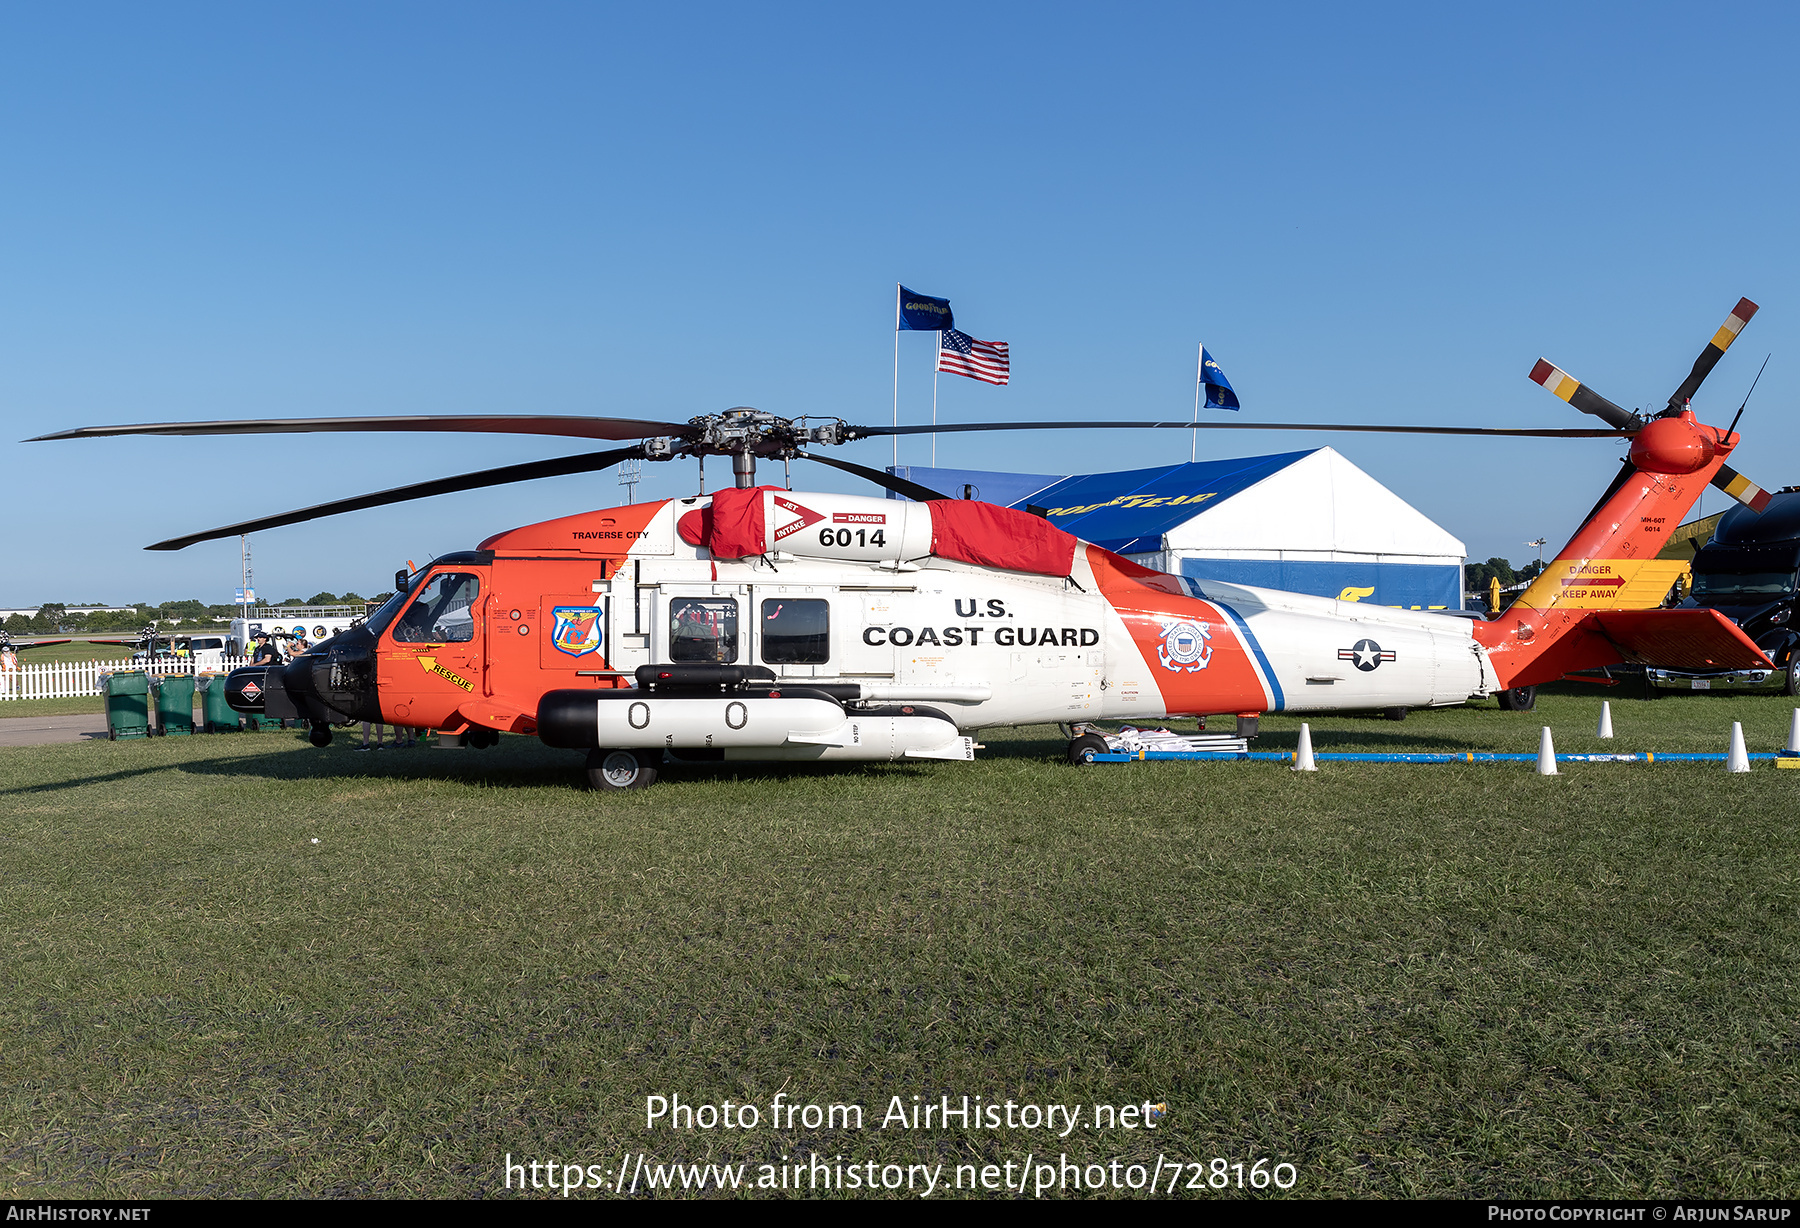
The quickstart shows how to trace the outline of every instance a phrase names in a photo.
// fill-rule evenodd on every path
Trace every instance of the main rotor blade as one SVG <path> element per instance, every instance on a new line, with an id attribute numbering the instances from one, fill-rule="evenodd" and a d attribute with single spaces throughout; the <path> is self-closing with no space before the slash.
<path id="1" fill-rule="evenodd" d="M 1568 428 L 1523 429 L 1511 428 L 1348 424 L 1191 421 L 1038 421 L 1032 422 L 947 424 L 908 426 L 848 427 L 845 433 L 849 439 L 880 436 L 983 431 L 1054 429 L 1287 430 L 1561 438 L 1610 438 L 1630 435 L 1633 431 Z"/>
<path id="2" fill-rule="evenodd" d="M 25 442 L 133 435 L 208 435 L 331 432 L 435 432 L 528 434 L 611 440 L 674 436 L 686 438 L 695 434 L 690 425 L 639 420 L 581 416 L 512 415 L 403 415 L 392 416 L 285 419 L 274 418 L 105 426 L 72 429 L 36 437 Z"/>
<path id="3" fill-rule="evenodd" d="M 1623 431 L 1634 432 L 1643 425 L 1638 417 L 1595 392 L 1541 357 L 1529 374 L 1529 378 L 1582 412 L 1598 417 Z"/>
<path id="4" fill-rule="evenodd" d="M 540 478 L 591 472 L 604 469 L 623 460 L 645 455 L 642 445 L 513 465 L 405 486 L 371 494 L 339 500 L 148 545 L 147 550 L 178 550 L 193 544 L 321 518 L 421 498 Z"/>
<path id="5" fill-rule="evenodd" d="M 886 472 L 844 461 L 817 455 L 796 452 L 797 457 L 821 463 L 858 476 L 918 502 L 948 499 L 946 495 Z"/>
<path id="6" fill-rule="evenodd" d="M 1739 302 L 1696 360 L 1690 373 L 1668 401 L 1668 410 L 1678 411 L 1690 401 L 1700 385 L 1758 309 L 1758 305 L 1744 297 Z"/>

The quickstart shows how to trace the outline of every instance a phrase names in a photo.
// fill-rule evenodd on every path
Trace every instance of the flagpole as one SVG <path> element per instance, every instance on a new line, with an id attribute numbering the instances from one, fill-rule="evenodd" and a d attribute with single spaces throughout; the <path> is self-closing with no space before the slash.
<path id="1" fill-rule="evenodd" d="M 934 431 L 931 437 L 931 467 L 936 468 L 936 437 L 935 428 L 937 424 L 938 370 L 941 358 L 942 340 L 943 334 L 940 329 L 935 335 L 937 339 L 937 356 L 934 360 L 933 385 L 932 420 Z"/>
<path id="2" fill-rule="evenodd" d="M 1190 433 L 1190 464 L 1197 459 L 1197 427 L 1200 404 L 1201 386 L 1203 381 L 1204 359 L 1204 348 L 1202 342 L 1198 344 L 1197 366 L 1193 420 L 1195 427 Z"/>
<path id="3" fill-rule="evenodd" d="M 897 373 L 898 369 L 898 336 L 901 308 L 901 283 L 896 283 L 893 354 L 893 425 L 897 431 L 898 419 Z M 893 466 L 898 469 L 898 434 L 893 436 Z"/>

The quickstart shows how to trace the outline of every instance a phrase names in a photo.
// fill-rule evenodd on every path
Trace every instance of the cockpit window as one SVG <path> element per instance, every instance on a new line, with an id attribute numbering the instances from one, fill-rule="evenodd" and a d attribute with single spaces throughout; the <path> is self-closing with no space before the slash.
<path id="1" fill-rule="evenodd" d="M 439 573 L 431 578 L 395 625 L 393 637 L 397 642 L 422 643 L 470 642 L 474 637 L 474 606 L 479 594 L 479 580 L 476 575 L 464 573 Z"/>
<path id="2" fill-rule="evenodd" d="M 365 622 L 364 626 L 373 634 L 378 637 L 385 631 L 409 596 L 409 592 L 401 591 L 388 598 Z"/>
<path id="3" fill-rule="evenodd" d="M 670 602 L 670 661 L 734 664 L 738 658 L 738 602 L 731 598 L 676 598 Z"/>

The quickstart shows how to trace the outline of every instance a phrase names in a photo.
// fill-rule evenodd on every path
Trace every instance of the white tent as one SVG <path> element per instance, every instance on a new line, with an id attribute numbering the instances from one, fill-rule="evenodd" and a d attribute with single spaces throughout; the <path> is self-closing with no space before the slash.
<path id="1" fill-rule="evenodd" d="M 1311 451 L 1185 464 L 1129 472 L 1061 477 L 910 468 L 910 478 L 934 489 L 957 493 L 966 486 L 982 497 L 1041 512 L 1057 526 L 1156 569 L 1189 576 L 1411 608 L 1459 608 L 1465 545 L 1329 446 Z"/>

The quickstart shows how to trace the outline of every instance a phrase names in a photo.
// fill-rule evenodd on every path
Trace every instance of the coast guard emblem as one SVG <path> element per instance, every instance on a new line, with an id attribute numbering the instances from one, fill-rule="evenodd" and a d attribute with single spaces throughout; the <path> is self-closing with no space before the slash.
<path id="1" fill-rule="evenodd" d="M 1163 628 L 1158 649 L 1159 663 L 1163 668 L 1178 672 L 1196 672 L 1207 668 L 1213 654 L 1210 638 L 1210 629 L 1206 624 L 1186 619 L 1159 619 Z"/>
<path id="2" fill-rule="evenodd" d="M 597 652 L 603 645 L 603 610 L 595 607 L 555 607 L 553 611 L 554 621 L 551 638 L 553 646 L 561 652 L 578 657 Z"/>

